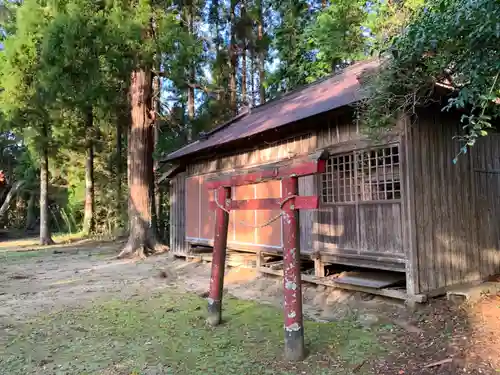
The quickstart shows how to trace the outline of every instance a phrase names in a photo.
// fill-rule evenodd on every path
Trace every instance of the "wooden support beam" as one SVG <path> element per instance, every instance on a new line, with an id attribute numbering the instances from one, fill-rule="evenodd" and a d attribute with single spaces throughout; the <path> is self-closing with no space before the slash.
<path id="1" fill-rule="evenodd" d="M 292 161 L 287 164 L 277 163 L 259 167 L 258 169 L 250 169 L 242 173 L 218 176 L 205 182 L 208 189 L 215 189 L 222 186 L 239 186 L 264 182 L 265 181 L 295 177 L 305 176 L 324 172 L 326 168 L 326 159 L 328 154 L 324 152 L 320 152 L 297 160 Z"/>
<path id="2" fill-rule="evenodd" d="M 283 198 L 269 198 L 265 199 L 252 199 L 231 201 L 230 205 L 224 205 L 224 202 L 219 202 L 220 204 L 225 206 L 226 209 L 231 210 L 281 210 L 282 206 Z M 294 209 L 319 209 L 319 197 L 315 196 L 298 196 L 294 198 Z M 218 207 L 215 201 L 210 201 L 209 206 L 210 210 L 214 210 Z"/>
<path id="3" fill-rule="evenodd" d="M 294 197 L 285 203 L 282 209 L 283 215 L 282 219 L 283 235 L 284 307 L 285 358 L 291 361 L 299 361 L 303 359 L 305 355 L 303 317 L 302 302 L 300 260 L 300 255 L 299 222 L 298 211 L 294 209 Z M 282 198 L 290 197 L 298 195 L 298 177 L 284 178 L 282 184 Z"/>
<path id="4" fill-rule="evenodd" d="M 216 213 L 216 222 L 214 244 L 211 273 L 210 286 L 208 302 L 208 313 L 207 322 L 213 326 L 220 324 L 221 320 L 223 287 L 226 256 L 227 241 L 229 217 L 229 213 L 221 208 L 217 208 Z M 216 192 L 218 201 L 225 202 L 231 198 L 231 187 L 226 187 Z"/>
<path id="5" fill-rule="evenodd" d="M 302 275 L 301 277 L 304 282 L 336 288 L 340 289 L 356 291 L 402 300 L 415 302 L 416 303 L 425 303 L 429 297 L 423 294 L 413 295 L 408 295 L 405 290 L 386 288 L 379 289 L 341 283 L 337 283 L 331 279 L 327 278 L 320 278 L 308 275 Z M 259 271 L 261 273 L 279 276 L 283 276 L 283 270 L 273 270 L 266 267 L 261 267 Z"/>
<path id="6" fill-rule="evenodd" d="M 315 276 L 318 277 L 325 277 L 325 265 L 322 261 L 320 257 L 317 257 L 314 261 L 315 272 Z"/>
<path id="7" fill-rule="evenodd" d="M 281 210 L 283 242 L 283 266 L 285 358 L 291 361 L 301 361 L 305 355 L 302 301 L 300 262 L 300 250 L 299 209 L 317 209 L 319 205 L 319 198 L 315 196 L 311 197 L 299 197 L 298 177 L 325 172 L 327 153 L 319 152 L 297 161 L 288 161 L 286 165 L 282 164 L 267 165 L 258 169 L 247 170 L 243 173 L 219 176 L 206 182 L 205 188 L 215 190 L 215 201 L 210 203 L 210 207 L 216 210 L 215 240 L 210 288 L 208 311 L 208 323 L 215 326 L 221 322 L 221 307 L 226 246 L 229 215 L 229 210 Z M 241 186 L 279 179 L 282 181 L 281 199 L 254 199 L 232 202 L 230 198 L 231 186 Z M 262 257 L 259 253 L 257 267 L 261 270 Z"/>

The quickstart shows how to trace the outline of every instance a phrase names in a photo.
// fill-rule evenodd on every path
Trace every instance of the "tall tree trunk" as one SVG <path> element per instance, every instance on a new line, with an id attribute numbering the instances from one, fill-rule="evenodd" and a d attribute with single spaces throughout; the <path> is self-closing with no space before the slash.
<path id="1" fill-rule="evenodd" d="M 252 107 L 255 107 L 255 54 L 254 47 L 251 47 L 250 54 L 250 91 L 251 89 L 250 96 L 250 102 Z"/>
<path id="2" fill-rule="evenodd" d="M 154 198 L 154 223 L 153 227 L 160 235 L 160 237 L 163 241 L 163 232 L 162 227 L 163 219 L 162 200 L 162 196 L 160 184 L 159 185 L 157 175 L 160 165 L 158 159 L 155 159 L 154 164 L 154 169 L 155 173 L 153 174 Z M 156 151 L 159 146 L 159 139 L 160 135 L 159 122 L 157 122 L 154 129 L 154 147 Z"/>
<path id="3" fill-rule="evenodd" d="M 40 245 L 50 245 L 54 243 L 51 237 L 50 223 L 49 219 L 48 184 L 48 153 L 47 146 L 43 145 L 41 154 L 40 169 Z M 47 136 L 47 130 L 44 126 L 44 133 L 45 139 Z"/>
<path id="4" fill-rule="evenodd" d="M 25 181 L 18 181 L 12 186 L 6 195 L 5 200 L 1 201 L 0 202 L 0 218 L 4 215 L 5 215 L 9 208 L 13 200 L 19 192 L 21 188 L 25 185 Z"/>
<path id="5" fill-rule="evenodd" d="M 158 242 L 156 233 L 152 226 L 152 205 L 153 199 L 151 186 L 153 170 L 153 125 L 154 119 L 152 115 L 152 75 L 150 69 L 138 68 L 132 73 L 130 89 L 131 111 L 131 126 L 129 142 L 129 159 L 128 163 L 129 173 L 129 240 L 118 257 L 144 256 L 148 253 L 163 251 L 167 249 Z"/>
<path id="6" fill-rule="evenodd" d="M 214 20 L 215 24 L 215 36 L 214 38 L 215 42 L 216 58 L 215 60 L 220 63 L 221 59 L 221 46 L 220 23 L 220 18 L 218 17 L 219 11 L 218 13 L 219 7 L 219 0 L 213 0 L 211 6 L 216 9 L 217 15 Z M 216 82 L 219 86 L 222 80 L 223 76 L 218 68 L 215 78 Z M 221 103 L 223 96 L 225 101 L 228 94 L 221 95 L 221 92 L 218 90 L 216 95 L 217 103 Z"/>
<path id="7" fill-rule="evenodd" d="M 128 123 L 126 136 L 127 154 L 127 186 L 128 190 L 127 201 L 127 220 L 126 229 L 129 230 L 130 217 L 128 217 L 129 209 L 131 203 L 130 198 L 131 174 L 131 163 L 132 157 L 130 143 L 131 139 L 132 121 L 132 115 L 131 117 L 132 110 L 130 107 L 130 122 Z M 128 97 L 131 105 L 130 91 Z"/>
<path id="8" fill-rule="evenodd" d="M 127 217 L 123 183 L 124 173 L 127 170 L 127 182 L 128 180 L 128 152 L 125 158 L 127 162 L 127 168 L 125 165 L 123 157 L 124 152 L 123 148 L 127 141 L 131 124 L 130 109 L 129 90 L 123 89 L 121 93 L 121 103 L 117 109 L 116 136 L 116 152 L 115 156 L 116 164 L 115 166 L 116 170 L 116 200 L 117 198 L 116 206 L 119 213 L 120 222 L 119 224 L 122 228 L 126 222 L 126 215 Z"/>
<path id="9" fill-rule="evenodd" d="M 191 142 L 193 139 L 193 126 L 192 128 L 195 112 L 195 107 L 194 88 L 189 86 L 188 91 L 188 121 L 187 132 L 186 137 L 188 142 Z M 193 80 L 190 79 L 191 82 L 195 81 Z M 190 74 L 190 77 L 194 75 Z"/>
<path id="10" fill-rule="evenodd" d="M 247 95 L 247 38 L 246 34 L 247 30 L 245 29 L 241 48 L 242 60 L 241 74 L 242 76 L 241 89 L 241 93 L 242 101 L 244 105 L 248 105 L 249 103 Z M 241 7 L 241 17 L 246 23 L 247 19 L 246 8 L 244 2 L 242 2 Z"/>
<path id="11" fill-rule="evenodd" d="M 264 104 L 266 100 L 265 95 L 265 89 L 264 85 L 265 81 L 265 52 L 263 36 L 264 38 L 264 24 L 263 9 L 262 0 L 257 0 L 258 14 L 258 52 L 259 50 L 258 57 L 259 83 L 259 94 L 260 104 Z"/>
<path id="12" fill-rule="evenodd" d="M 116 184 L 116 208 L 118 212 L 119 224 L 120 228 L 123 225 L 125 217 L 125 208 L 123 200 L 123 187 L 122 183 L 123 173 L 123 130 L 126 123 L 127 128 L 130 124 L 130 121 L 127 121 L 130 116 L 126 114 L 128 109 L 125 105 L 122 112 L 121 110 L 117 115 L 116 128 L 115 162 Z"/>
<path id="13" fill-rule="evenodd" d="M 153 169 L 151 185 L 150 185 L 153 190 L 152 193 L 153 200 L 152 201 L 152 227 L 155 232 L 159 233 L 160 224 L 162 219 L 161 204 L 160 189 L 156 175 L 160 165 L 157 157 L 155 158 L 153 164 Z M 152 111 L 153 113 L 153 141 L 154 153 L 158 156 L 160 131 L 160 123 L 158 115 L 160 108 L 161 79 L 157 74 L 153 79 Z M 159 71 L 160 62 L 156 64 Z"/>
<path id="14" fill-rule="evenodd" d="M 188 111 L 187 141 L 191 142 L 193 138 L 193 124 L 195 113 L 195 91 L 193 86 L 192 86 L 195 82 L 195 78 L 196 72 L 194 64 L 191 61 L 189 65 L 188 78 L 189 84 L 187 89 Z M 193 5 L 191 1 L 187 8 L 187 22 L 188 32 L 192 37 L 194 33 L 194 22 Z"/>
<path id="15" fill-rule="evenodd" d="M 242 101 L 246 106 L 249 103 L 247 95 L 247 62 L 246 49 L 244 49 L 242 53 Z"/>
<path id="16" fill-rule="evenodd" d="M 85 114 L 86 118 L 86 156 L 85 179 L 85 202 L 83 226 L 83 232 L 87 235 L 91 234 L 94 230 L 94 216 L 95 202 L 94 179 L 94 148 L 92 131 L 93 133 L 93 107 L 88 107 Z"/>
<path id="17" fill-rule="evenodd" d="M 35 207 L 35 202 L 36 196 L 34 193 L 30 193 L 29 196 L 27 208 L 27 215 L 25 228 L 26 230 L 30 230 L 34 228 L 36 220 Z"/>
<path id="18" fill-rule="evenodd" d="M 230 96 L 230 109 L 235 116 L 237 113 L 237 79 L 236 79 L 238 59 L 236 40 L 236 15 L 235 10 L 238 0 L 231 0 L 230 5 L 230 20 L 231 24 L 230 39 L 229 51 L 230 65 L 230 78 L 229 82 Z"/>

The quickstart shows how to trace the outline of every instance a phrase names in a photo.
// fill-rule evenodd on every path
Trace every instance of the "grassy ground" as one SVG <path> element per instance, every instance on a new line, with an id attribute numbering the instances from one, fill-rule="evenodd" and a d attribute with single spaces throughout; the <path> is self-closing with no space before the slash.
<path id="1" fill-rule="evenodd" d="M 371 331 L 362 329 L 349 319 L 334 323 L 321 323 L 307 322 L 305 327 L 307 347 L 311 354 L 306 361 L 297 365 L 290 365 L 282 361 L 282 312 L 273 307 L 261 305 L 251 302 L 227 298 L 224 305 L 224 324 L 216 328 L 207 327 L 204 320 L 206 301 L 198 296 L 177 291 L 169 291 L 146 298 L 134 297 L 126 301 L 116 300 L 95 303 L 84 309 L 69 309 L 46 316 L 42 316 L 18 326 L 8 327 L 9 334 L 0 341 L 0 373 L 9 375 L 46 374 L 209 374 L 308 374 L 312 375 L 362 373 L 358 365 L 379 351 L 375 336 Z"/>
<path id="2" fill-rule="evenodd" d="M 205 325 L 206 301 L 198 296 L 206 292 L 210 278 L 210 265 L 185 261 L 165 254 L 140 261 L 118 261 L 114 259 L 123 242 L 86 240 L 44 248 L 0 246 L 0 375 L 93 375 L 241 374 L 382 375 L 399 374 L 423 375 L 500 374 L 500 295 L 484 299 L 475 305 L 455 306 L 443 300 L 434 300 L 412 312 L 400 305 L 354 293 L 303 284 L 304 313 L 311 318 L 332 323 L 306 322 L 306 344 L 310 354 L 305 361 L 293 365 L 283 361 L 282 282 L 279 278 L 262 277 L 247 269 L 228 269 L 225 279 L 224 324 L 214 329 Z"/>

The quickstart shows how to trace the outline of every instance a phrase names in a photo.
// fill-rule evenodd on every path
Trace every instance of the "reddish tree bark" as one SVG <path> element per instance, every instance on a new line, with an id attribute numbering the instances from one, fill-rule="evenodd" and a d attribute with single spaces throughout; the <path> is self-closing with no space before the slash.
<path id="1" fill-rule="evenodd" d="M 161 124 L 157 115 L 160 111 L 161 79 L 157 74 L 153 80 L 153 99 L 152 103 L 153 119 L 153 142 L 154 152 L 157 153 L 159 145 L 160 135 L 160 126 Z M 153 172 L 151 176 L 152 180 L 151 183 L 152 193 L 154 198 L 152 201 L 153 206 L 152 209 L 152 229 L 161 236 L 160 228 L 162 221 L 161 189 L 156 176 L 156 172 Z M 153 167 L 154 171 L 158 171 L 160 164 L 157 158 L 153 163 Z M 160 64 L 157 64 L 158 68 Z"/>
<path id="2" fill-rule="evenodd" d="M 128 147 L 129 202 L 129 237 L 127 243 L 118 258 L 136 256 L 143 257 L 149 254 L 164 251 L 168 249 L 158 242 L 156 232 L 152 224 L 153 212 L 153 200 L 154 190 L 151 185 L 153 181 L 153 151 L 154 147 L 153 136 L 154 115 L 152 109 L 152 74 L 150 69 L 138 68 L 132 73 L 130 91 L 131 113 L 131 124 Z"/>
<path id="3" fill-rule="evenodd" d="M 195 90 L 193 86 L 189 84 L 187 93 L 188 95 L 188 118 L 187 137 L 187 141 L 190 142 L 193 140 L 193 122 L 195 115 Z M 194 11 L 192 2 L 191 1 L 187 7 L 187 26 L 189 34 L 194 36 Z M 191 61 L 189 65 L 188 79 L 190 84 L 194 84 L 196 77 L 196 71 L 195 66 Z"/>

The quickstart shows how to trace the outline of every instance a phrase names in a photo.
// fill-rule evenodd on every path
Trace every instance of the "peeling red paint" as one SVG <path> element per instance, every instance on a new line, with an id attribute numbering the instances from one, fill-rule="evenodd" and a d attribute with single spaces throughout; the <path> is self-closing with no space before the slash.
<path id="1" fill-rule="evenodd" d="M 281 208 L 283 233 L 284 307 L 285 358 L 294 361 L 301 360 L 305 356 L 301 283 L 300 260 L 300 249 L 298 209 L 316 207 L 318 203 L 318 197 L 298 197 L 298 176 L 282 175 L 284 170 L 289 171 L 289 167 L 272 171 L 274 179 L 282 178 L 280 199 L 252 199 L 245 201 L 230 201 L 231 186 L 240 186 L 253 182 L 263 174 L 245 174 L 241 179 L 222 177 L 212 181 L 212 187 L 217 187 L 214 204 L 216 208 L 216 218 L 215 239 L 209 297 L 209 323 L 214 325 L 220 323 L 221 315 L 221 307 L 229 215 L 228 210 L 237 210 Z M 299 176 L 318 172 L 324 170 L 324 164 L 321 159 L 315 161 L 313 166 L 310 162 L 294 167 Z M 225 207 L 219 206 L 222 201 Z"/>
<path id="2" fill-rule="evenodd" d="M 219 324 L 221 319 L 221 309 L 224 275 L 226 252 L 229 217 L 229 213 L 220 207 L 218 207 L 216 211 L 216 223 L 212 264 L 209 295 L 209 322 L 214 325 Z M 230 186 L 219 189 L 215 192 L 218 202 L 230 202 L 231 190 Z"/>
<path id="3" fill-rule="evenodd" d="M 283 245 L 284 267 L 284 307 L 285 327 L 287 330 L 291 327 L 302 327 L 303 322 L 302 305 L 301 280 L 299 252 L 296 250 L 299 248 L 298 227 L 298 211 L 293 209 L 295 198 L 292 198 L 283 205 Z M 298 195 L 298 177 L 290 177 L 282 180 L 282 198 Z"/>

